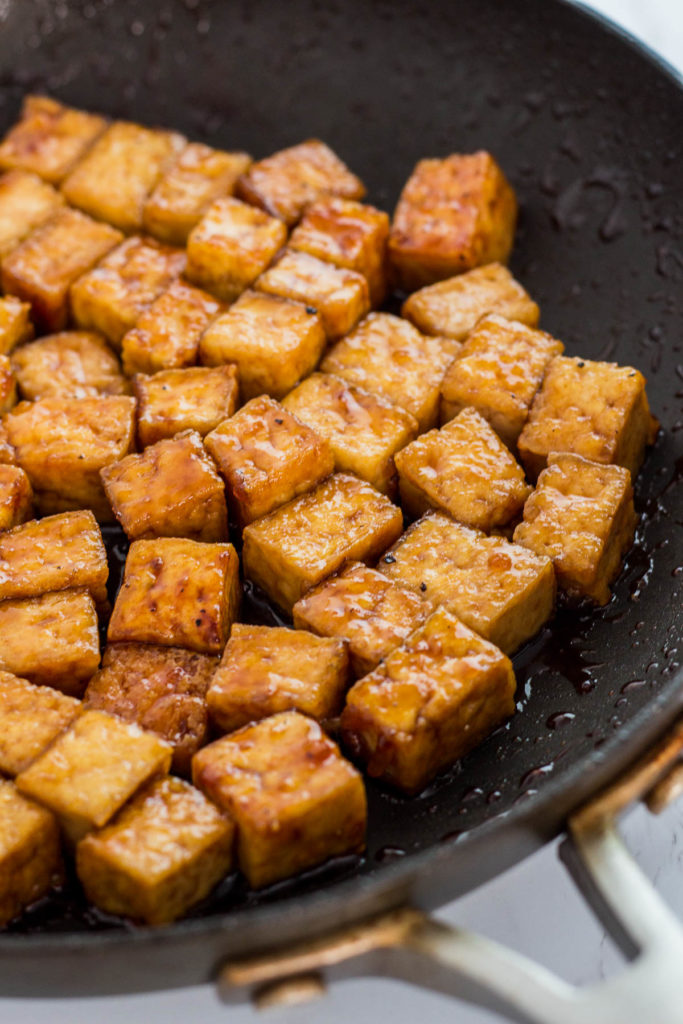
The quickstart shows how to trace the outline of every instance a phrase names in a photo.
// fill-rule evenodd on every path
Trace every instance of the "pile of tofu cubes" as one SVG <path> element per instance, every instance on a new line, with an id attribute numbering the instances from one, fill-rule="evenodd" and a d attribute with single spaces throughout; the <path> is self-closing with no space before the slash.
<path id="1" fill-rule="evenodd" d="M 551 619 L 558 586 L 570 598 L 605 603 L 636 528 L 631 483 L 656 430 L 638 370 L 564 355 L 562 343 L 538 328 L 539 308 L 505 267 L 515 232 L 516 195 L 488 152 L 421 160 L 408 180 L 393 217 L 363 202 L 364 185 L 324 143 L 312 139 L 261 160 L 189 142 L 179 134 L 88 114 L 44 97 L 30 96 L 0 148 L 0 926 L 51 890 L 71 858 L 88 899 L 102 910 L 157 925 L 182 916 L 236 868 L 258 889 L 365 847 L 366 799 L 362 772 L 415 794 L 513 713 L 516 682 L 510 656 Z M 241 576 L 262 590 L 294 628 L 248 625 L 240 620 Z M 108 597 L 108 559 L 100 526 L 118 521 L 129 540 L 121 589 Z M 405 297 L 401 316 L 379 311 L 388 293 Z"/>

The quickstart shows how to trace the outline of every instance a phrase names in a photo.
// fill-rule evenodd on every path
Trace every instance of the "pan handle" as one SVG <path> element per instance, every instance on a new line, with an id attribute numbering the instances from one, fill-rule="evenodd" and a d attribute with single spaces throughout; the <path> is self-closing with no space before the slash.
<path id="1" fill-rule="evenodd" d="M 324 992 L 324 980 L 371 975 L 392 976 L 460 998 L 494 1011 L 519 1024 L 680 1024 L 683 1017 L 683 928 L 637 866 L 622 841 L 617 828 L 618 816 L 632 803 L 641 799 L 656 813 L 683 791 L 683 718 L 663 740 L 619 780 L 572 816 L 560 854 L 580 890 L 631 962 L 619 976 L 584 988 L 573 987 L 529 959 L 476 934 L 446 925 L 413 908 L 403 908 L 280 954 L 229 962 L 219 972 L 219 993 L 228 1002 L 248 989 L 258 1005 L 299 1001 Z"/>

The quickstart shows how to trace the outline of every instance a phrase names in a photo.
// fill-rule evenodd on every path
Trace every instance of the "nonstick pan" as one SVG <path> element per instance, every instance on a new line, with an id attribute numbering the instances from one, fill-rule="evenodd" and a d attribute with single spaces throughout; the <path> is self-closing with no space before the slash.
<path id="1" fill-rule="evenodd" d="M 640 518 L 637 539 L 609 604 L 601 610 L 559 611 L 555 621 L 517 655 L 518 714 L 419 797 L 408 799 L 369 783 L 370 824 L 367 852 L 256 895 L 234 876 L 186 921 L 158 930 L 135 928 L 89 911 L 68 887 L 0 937 L 0 984 L 3 995 L 132 991 L 202 982 L 228 957 L 285 946 L 407 903 L 429 910 L 505 868 L 557 833 L 569 813 L 626 768 L 679 716 L 683 702 L 677 641 L 681 638 L 683 369 L 680 326 L 683 301 L 683 192 L 680 175 L 683 134 L 683 92 L 674 75 L 613 28 L 559 0 L 450 0 L 370 2 L 366 0 L 246 0 L 242 2 L 111 0 L 1 0 L 0 5 L 0 129 L 10 126 L 25 91 L 46 91 L 69 103 L 146 123 L 178 128 L 192 138 L 260 156 L 310 136 L 325 139 L 367 183 L 370 201 L 391 211 L 403 182 L 419 157 L 485 148 L 492 151 L 517 189 L 522 213 L 511 269 L 541 305 L 543 327 L 564 340 L 568 353 L 636 365 L 647 375 L 650 402 L 663 427 L 638 480 L 635 495 Z"/>

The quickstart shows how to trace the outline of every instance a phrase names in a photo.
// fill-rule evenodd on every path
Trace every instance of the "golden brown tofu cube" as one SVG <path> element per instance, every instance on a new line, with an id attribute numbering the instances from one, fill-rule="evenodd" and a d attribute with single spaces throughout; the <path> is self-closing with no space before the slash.
<path id="1" fill-rule="evenodd" d="M 182 537 L 209 542 L 226 540 L 228 531 L 227 511 L 224 485 L 213 461 L 205 451 L 200 434 L 194 431 L 187 431 L 171 439 L 164 439 L 148 447 L 140 454 L 133 454 L 104 468 L 101 475 L 105 490 L 115 515 L 129 538 Z"/>
<path id="2" fill-rule="evenodd" d="M 372 561 L 400 535 L 403 522 L 402 511 L 367 483 L 349 475 L 336 474 L 319 485 L 315 490 L 296 499 L 267 516 L 250 524 L 244 530 L 243 562 L 245 575 L 256 583 L 278 605 L 288 613 L 303 594 L 350 560 Z"/>
<path id="3" fill-rule="evenodd" d="M 284 407 L 313 429 L 328 442 L 333 452 L 336 469 L 343 472 L 351 472 L 370 483 L 378 490 L 392 497 L 396 494 L 397 477 L 394 462 L 394 454 L 417 436 L 418 424 L 414 416 L 383 398 L 349 384 L 341 378 L 330 374 L 314 373 L 294 389 L 283 401 Z"/>
<path id="4" fill-rule="evenodd" d="M 341 711 L 349 679 L 349 660 L 346 645 L 343 640 L 320 637 L 308 632 L 280 627 L 242 625 L 235 623 L 233 627 L 220 664 L 211 682 L 207 695 L 207 704 L 212 721 L 223 732 L 231 732 L 243 726 L 282 711 L 297 710 L 321 721 L 337 716 Z"/>
<path id="5" fill-rule="evenodd" d="M 165 438 L 170 438 L 183 431 L 192 430 L 204 436 L 233 414 L 238 404 L 239 388 L 236 366 L 230 364 L 216 367 L 191 367 L 161 371 L 151 376 L 137 375 L 134 380 L 134 388 L 137 401 L 137 433 L 139 445 L 143 448 Z"/>
<path id="6" fill-rule="evenodd" d="M 108 641 L 150 643 L 183 648 L 207 654 L 217 654 L 223 650 L 239 606 L 239 559 L 232 544 L 208 544 L 180 538 L 161 538 L 153 540 L 138 540 L 131 544 L 126 561 L 123 584 L 118 594 L 108 628 Z"/>
<path id="7" fill-rule="evenodd" d="M 364 848 L 367 811 L 363 778 L 341 755 L 336 744 L 326 736 L 317 722 L 295 711 L 277 714 L 220 739 L 197 753 L 193 761 L 194 783 L 235 820 L 237 827 L 237 850 L 239 865 L 252 888 L 260 888 L 322 863 L 334 856 L 359 852 Z"/>
<path id="8" fill-rule="evenodd" d="M 182 780 L 168 777 L 150 782 L 103 830 L 88 835 L 78 844 L 76 855 L 77 872 L 88 900 L 106 913 L 121 915 L 153 926 L 169 923 L 186 913 L 191 907 L 205 897 L 232 867 L 235 826 L 232 821 L 192 786 Z"/>
<path id="9" fill-rule="evenodd" d="M 587 598 L 599 604 L 606 604 L 610 597 L 609 587 L 619 574 L 624 556 L 632 544 L 637 520 L 633 504 L 633 493 L 629 471 L 619 466 L 594 463 L 576 455 L 551 453 L 548 464 L 539 477 L 536 488 L 524 507 L 524 520 L 515 530 L 514 541 L 541 555 L 552 558 L 560 588 L 576 599 Z"/>
<path id="10" fill-rule="evenodd" d="M 137 372 L 154 373 L 160 370 L 187 367 L 197 362 L 200 337 L 208 325 L 225 307 L 207 293 L 181 280 L 176 280 L 141 314 L 134 328 L 126 333 L 122 340 L 122 359 L 125 372 L 130 376 Z"/>
<path id="11" fill-rule="evenodd" d="M 63 874 L 59 833 L 56 820 L 52 814 L 21 795 L 11 781 L 0 779 L 0 928 L 17 917 L 29 906 L 47 894 L 51 887 L 62 880 Z"/>
<path id="12" fill-rule="evenodd" d="M 403 189 L 396 208 L 388 243 L 389 257 L 398 285 L 409 292 L 487 263 L 497 262 L 506 263 L 513 244 L 517 213 L 515 194 L 494 158 L 484 150 L 471 154 L 453 154 L 443 159 L 424 159 L 419 161 Z"/>
<path id="13" fill-rule="evenodd" d="M 95 221 L 76 210 L 66 208 L 59 211 L 35 230 L 16 248 L 2 260 L 0 273 L 3 290 L 31 304 L 31 318 L 42 331 L 60 331 L 66 326 L 69 312 L 69 287 L 121 241 L 122 235 L 111 226 Z"/>
<path id="14" fill-rule="evenodd" d="M 231 197 L 214 200 L 189 236 L 187 244 L 187 278 L 225 302 L 232 302 L 255 281 L 266 268 L 286 241 L 287 231 L 282 222 L 258 209 Z"/>
<path id="15" fill-rule="evenodd" d="M 0 419 L 0 465 L 17 465 L 16 457 L 16 453 L 13 447 L 9 442 L 9 438 L 7 429 L 4 423 Z"/>
<path id="16" fill-rule="evenodd" d="M 97 612 L 91 595 L 84 588 L 44 594 L 38 597 L 0 602 L 0 669 L 24 678 L 38 685 L 47 685 L 73 696 L 81 696 L 87 682 L 99 666 L 100 654 Z"/>
<path id="17" fill-rule="evenodd" d="M 26 680 L 0 670 L 0 772 L 10 776 L 15 776 L 27 767 L 66 729 L 81 711 L 81 702 L 50 687 L 36 686 Z"/>
<path id="18" fill-rule="evenodd" d="M 371 308 L 367 280 L 355 271 L 336 267 L 304 252 L 287 249 L 277 263 L 259 277 L 254 286 L 259 291 L 300 302 L 318 311 L 328 340 L 334 340 L 348 333 Z"/>
<path id="19" fill-rule="evenodd" d="M 178 133 L 147 128 L 130 122 L 118 121 L 110 125 L 62 184 L 62 191 L 69 203 L 94 217 L 107 222 L 127 233 L 139 231 L 142 227 L 144 206 L 149 194 L 185 145 L 185 139 Z"/>
<path id="20" fill-rule="evenodd" d="M 0 145 L 0 168 L 16 168 L 35 173 L 48 182 L 59 183 L 105 129 L 107 122 L 103 117 L 66 106 L 49 97 L 37 95 L 27 95 L 24 100 L 20 119 L 12 128 Z"/>
<path id="21" fill-rule="evenodd" d="M 121 459 L 133 448 L 135 402 L 133 398 L 122 396 L 102 396 L 82 399 L 60 398 L 45 398 L 33 403 L 22 402 L 4 418 L 9 441 L 16 451 L 17 460 L 27 474 L 34 490 L 38 508 L 44 513 L 84 508 L 92 509 L 99 521 L 113 521 L 113 516 L 100 479 L 100 470 L 111 463 Z"/>
<path id="22" fill-rule="evenodd" d="M 360 563 L 352 563 L 341 572 L 329 578 L 303 596 L 293 607 L 293 621 L 296 629 L 304 628 L 320 635 L 345 639 L 348 643 L 352 668 L 356 676 L 362 676 L 369 672 L 423 622 L 429 614 L 428 606 L 412 591 L 394 584 L 379 572 Z"/>
<path id="23" fill-rule="evenodd" d="M 460 344 L 450 339 L 439 339 L 425 336 L 405 320 L 387 313 L 372 313 L 364 319 L 354 331 L 335 345 L 327 354 L 321 365 L 324 372 L 338 375 L 349 382 L 381 396 L 410 413 L 417 419 L 420 431 L 425 431 L 436 425 L 438 420 L 439 390 L 447 369 L 460 350 Z"/>
<path id="24" fill-rule="evenodd" d="M 51 216 L 64 204 L 64 199 L 58 191 L 35 175 L 24 171 L 14 170 L 0 175 L 0 259 L 6 255 L 22 241 L 27 235 Z"/>
<path id="25" fill-rule="evenodd" d="M 10 410 L 17 403 L 17 384 L 10 360 L 7 356 L 0 355 L 0 415 Z"/>
<path id="26" fill-rule="evenodd" d="M 248 290 L 206 329 L 200 341 L 200 362 L 212 366 L 231 363 L 237 364 L 242 397 L 247 400 L 265 393 L 280 399 L 316 367 L 326 343 L 325 334 L 317 311 L 300 303 Z"/>
<path id="27" fill-rule="evenodd" d="M 275 401 L 266 395 L 251 400 L 232 417 L 224 421 L 205 438 L 205 445 L 215 460 L 226 482 L 231 514 L 242 527 L 311 489 L 334 471 L 334 458 L 326 441 Z"/>
<path id="28" fill-rule="evenodd" d="M 497 647 L 483 639 L 465 625 L 450 611 L 441 607 L 375 670 L 355 684 L 349 692 L 341 720 L 342 734 L 345 745 L 364 764 L 370 776 L 382 778 L 410 794 L 425 787 L 437 773 L 450 766 L 480 742 L 497 726 L 514 712 L 515 675 L 510 660 Z"/>
<path id="29" fill-rule="evenodd" d="M 17 789 L 50 809 L 57 817 L 69 841 L 74 845 L 93 829 L 103 827 L 132 795 L 151 778 L 168 772 L 171 760 L 171 746 L 153 733 L 143 731 L 136 725 L 97 710 L 85 710 L 58 739 L 16 779 Z"/>
<path id="30" fill-rule="evenodd" d="M 535 554 L 498 536 L 489 536 L 454 522 L 442 513 L 429 512 L 409 528 L 377 566 L 387 578 L 418 593 L 431 609 L 442 603 L 448 607 L 470 628 L 510 654 L 540 629 L 554 611 L 555 577 L 550 559 Z"/>
<path id="31" fill-rule="evenodd" d="M 220 151 L 200 143 L 190 143 L 182 151 L 173 166 L 168 170 L 145 203 L 143 218 L 144 229 L 154 236 L 167 243 L 182 246 L 186 244 L 188 236 L 212 201 L 219 198 L 232 194 L 238 177 L 248 169 L 252 159 L 246 153 Z"/>
<path id="32" fill-rule="evenodd" d="M 0 354 L 8 354 L 18 345 L 33 338 L 33 326 L 30 320 L 31 307 L 29 303 L 23 302 L 11 295 L 0 297 Z"/>
<path id="33" fill-rule="evenodd" d="M 120 364 L 116 355 L 99 334 L 87 331 L 66 331 L 44 337 L 15 351 L 11 361 L 22 396 L 30 401 L 46 397 L 68 397 L 81 398 L 103 394 L 115 395 L 129 393 L 130 385 L 122 374 Z"/>
<path id="34" fill-rule="evenodd" d="M 18 467 L 10 464 L 3 464 L 0 457 L 0 531 L 6 531 L 25 522 L 33 516 L 33 492 L 28 478 L 24 471 Z M 3 586 L 3 577 L 0 575 L 0 592 Z M 2 551 L 2 540 L 0 536 L 0 552 Z M 0 566 L 2 566 L 2 555 L 0 554 Z"/>
<path id="35" fill-rule="evenodd" d="M 372 307 L 377 306 L 384 300 L 386 292 L 386 246 L 389 230 L 389 218 L 386 213 L 372 206 L 341 198 L 334 197 L 314 203 L 307 208 L 300 222 L 290 237 L 289 247 L 340 267 L 361 273 L 367 279 Z"/>
<path id="36" fill-rule="evenodd" d="M 90 680 L 83 699 L 84 706 L 108 712 L 157 734 L 173 746 L 173 771 L 188 776 L 192 756 L 206 740 L 208 725 L 206 694 L 212 676 L 217 666 L 217 658 L 178 648 L 140 643 L 109 644 L 104 651 L 101 668 Z"/>

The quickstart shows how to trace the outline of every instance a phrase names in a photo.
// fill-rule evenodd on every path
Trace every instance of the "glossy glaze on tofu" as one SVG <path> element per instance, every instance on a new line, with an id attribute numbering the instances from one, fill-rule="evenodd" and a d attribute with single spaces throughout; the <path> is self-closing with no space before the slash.
<path id="1" fill-rule="evenodd" d="M 46 397 L 66 397 L 81 398 L 103 394 L 116 395 L 130 393 L 131 387 L 121 370 L 121 365 L 115 353 L 99 333 L 87 331 L 66 331 L 41 338 L 16 350 L 12 355 L 11 362 L 23 398 L 33 401 Z"/>
<path id="2" fill-rule="evenodd" d="M 50 686 L 36 686 L 27 680 L 0 670 L 0 772 L 11 777 L 16 776 L 31 764 L 72 722 L 81 712 L 82 706 L 81 701 L 62 693 Z"/>
<path id="3" fill-rule="evenodd" d="M 0 175 L 0 259 L 9 253 L 31 232 L 56 212 L 64 203 L 64 198 L 56 189 L 32 173 L 15 170 Z"/>
<path id="4" fill-rule="evenodd" d="M 33 514 L 33 492 L 28 477 L 22 469 L 17 466 L 3 463 L 0 452 L 0 531 L 8 531 L 32 518 Z M 0 535 L 0 552 L 2 549 L 2 539 Z"/>
<path id="5" fill-rule="evenodd" d="M 30 319 L 31 309 L 30 303 L 24 302 L 12 295 L 0 296 L 0 354 L 5 355 L 11 353 L 16 346 L 30 340 L 33 336 L 34 330 Z"/>
<path id="6" fill-rule="evenodd" d="M 47 182 L 58 184 L 85 153 L 106 128 L 107 122 L 103 117 L 66 106 L 49 97 L 29 94 L 24 99 L 20 118 L 0 144 L 0 169 L 14 168 L 35 173 Z"/>
<path id="7" fill-rule="evenodd" d="M 232 363 L 215 367 L 192 367 L 164 370 L 150 376 L 139 374 L 134 379 L 134 389 L 137 402 L 137 436 L 139 445 L 143 448 L 165 438 L 171 438 L 180 432 L 191 430 L 205 436 L 236 411 L 239 395 L 237 369 Z"/>
<path id="8" fill-rule="evenodd" d="M 10 410 L 17 403 L 17 384 L 10 360 L 7 356 L 0 355 L 0 416 Z"/>
<path id="9" fill-rule="evenodd" d="M 59 832 L 56 820 L 50 812 L 20 794 L 12 782 L 0 778 L 0 928 L 17 917 L 29 906 L 48 894 L 49 890 L 63 880 L 63 870 Z"/>

